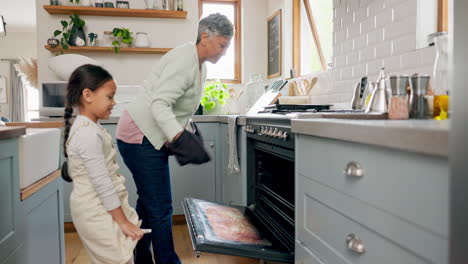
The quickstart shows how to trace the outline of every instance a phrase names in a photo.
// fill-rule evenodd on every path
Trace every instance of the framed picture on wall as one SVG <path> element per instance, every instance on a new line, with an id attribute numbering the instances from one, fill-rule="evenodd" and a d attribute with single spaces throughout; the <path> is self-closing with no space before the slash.
<path id="1" fill-rule="evenodd" d="M 282 72 L 282 47 L 281 43 L 282 39 L 282 13 L 280 9 L 268 18 L 268 63 L 268 69 L 267 74 L 269 79 L 281 76 Z"/>

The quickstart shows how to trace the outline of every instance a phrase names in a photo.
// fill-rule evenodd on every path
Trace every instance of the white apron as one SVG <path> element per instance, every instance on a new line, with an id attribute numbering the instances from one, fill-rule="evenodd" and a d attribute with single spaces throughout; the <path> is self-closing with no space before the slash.
<path id="1" fill-rule="evenodd" d="M 133 256 L 133 251 L 138 241 L 125 236 L 118 225 L 104 207 L 89 178 L 83 162 L 79 156 L 69 155 L 68 160 L 68 168 L 70 177 L 73 179 L 73 189 L 70 198 L 70 202 L 71 214 L 74 225 L 93 264 L 126 264 Z M 116 151 L 112 141 L 111 135 L 103 128 L 99 126 L 103 139 L 103 149 L 108 171 L 120 200 L 122 209 L 129 221 L 138 226 L 140 225 L 136 211 L 128 204 L 128 193 L 124 184 L 125 178 L 119 174 L 119 167 L 115 162 Z M 87 125 L 94 125 L 89 122 L 85 122 L 81 127 L 78 127 L 69 137 L 67 143 L 80 128 Z"/>

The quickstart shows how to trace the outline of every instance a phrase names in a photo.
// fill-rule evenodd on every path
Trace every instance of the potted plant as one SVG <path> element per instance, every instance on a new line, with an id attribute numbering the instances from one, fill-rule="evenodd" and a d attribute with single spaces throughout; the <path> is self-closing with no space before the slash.
<path id="1" fill-rule="evenodd" d="M 133 40 L 132 33 L 133 32 L 130 32 L 128 28 L 114 28 L 112 32 L 113 34 L 116 38 L 112 43 L 114 50 L 115 53 L 119 53 L 120 49 L 120 46 L 123 45 L 129 46 L 131 45 Z"/>
<path id="2" fill-rule="evenodd" d="M 62 30 L 54 30 L 54 37 L 62 36 L 59 39 L 59 43 L 62 49 L 67 50 L 71 46 L 84 46 L 86 42 L 86 38 L 84 30 L 85 22 L 78 14 L 74 14 L 69 17 L 70 19 L 69 21 L 61 20 Z"/>
<path id="3" fill-rule="evenodd" d="M 204 94 L 201 100 L 200 104 L 202 105 L 204 113 L 213 115 L 218 114 L 223 114 L 223 107 L 226 103 L 226 100 L 230 97 L 227 89 L 227 85 L 222 83 L 218 80 L 212 80 L 205 83 L 204 90 Z"/>

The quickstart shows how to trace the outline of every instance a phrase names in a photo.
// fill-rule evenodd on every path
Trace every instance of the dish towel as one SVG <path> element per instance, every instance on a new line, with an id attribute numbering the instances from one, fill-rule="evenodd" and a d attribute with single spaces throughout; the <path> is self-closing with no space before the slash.
<path id="1" fill-rule="evenodd" d="M 238 159 L 237 144 L 237 115 L 232 115 L 234 116 L 228 116 L 228 126 L 229 148 L 229 152 L 228 169 L 232 172 L 239 172 L 240 168 Z"/>

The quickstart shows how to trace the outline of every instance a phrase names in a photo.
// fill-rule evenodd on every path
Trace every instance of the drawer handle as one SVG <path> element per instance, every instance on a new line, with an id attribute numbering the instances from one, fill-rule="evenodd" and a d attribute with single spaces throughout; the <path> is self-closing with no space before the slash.
<path id="1" fill-rule="evenodd" d="M 360 254 L 364 254 L 365 252 L 365 248 L 362 241 L 354 234 L 349 234 L 346 239 L 346 242 L 348 249 L 356 253 Z"/>
<path id="2" fill-rule="evenodd" d="M 356 162 L 352 161 L 347 164 L 345 169 L 343 172 L 346 176 L 355 177 L 363 177 L 364 175 L 364 171 L 360 164 Z"/>

